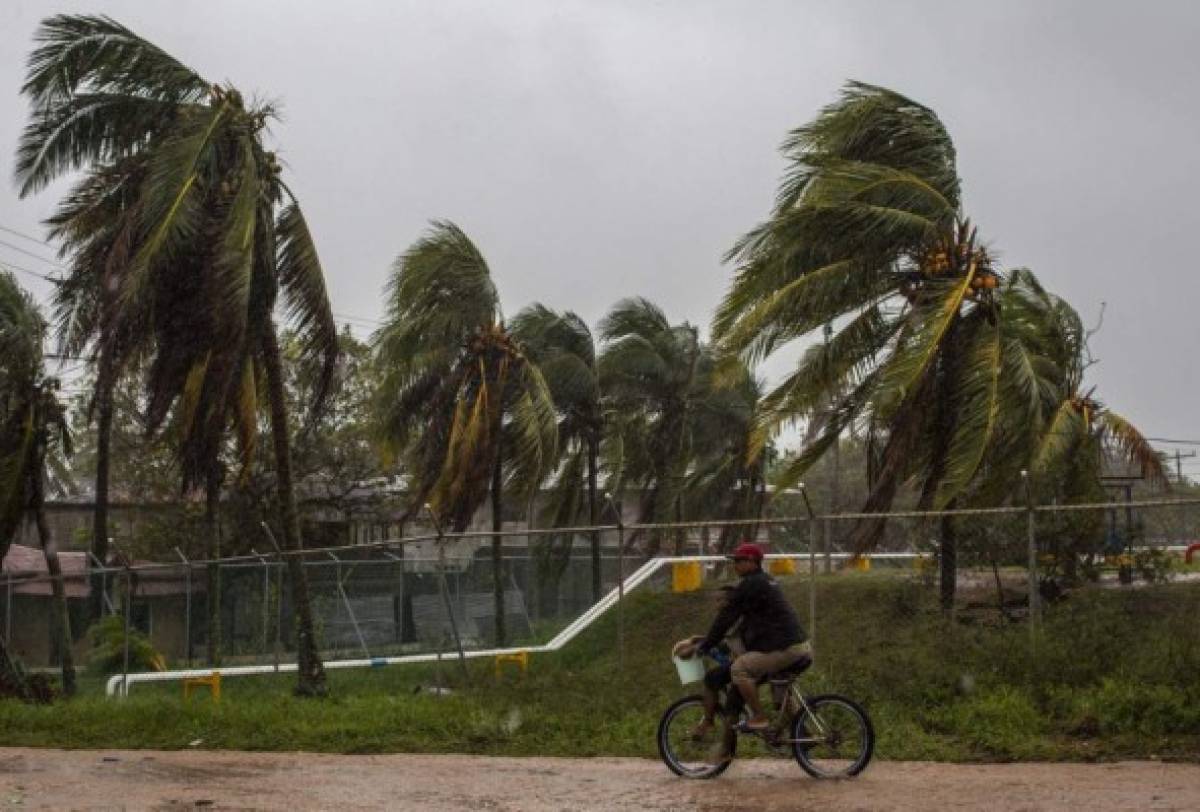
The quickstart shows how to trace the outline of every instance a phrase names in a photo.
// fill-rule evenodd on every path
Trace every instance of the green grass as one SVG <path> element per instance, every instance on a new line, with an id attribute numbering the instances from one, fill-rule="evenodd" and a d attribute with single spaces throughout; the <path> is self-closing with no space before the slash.
<path id="1" fill-rule="evenodd" d="M 1024 624 L 999 625 L 989 609 L 964 610 L 956 623 L 942 621 L 933 591 L 908 578 L 873 574 L 827 577 L 820 582 L 817 636 L 818 664 L 804 680 L 809 691 L 837 690 L 864 702 L 876 723 L 880 757 L 955 761 L 1158 757 L 1200 760 L 1200 588 L 1184 584 L 1126 590 L 1082 590 L 1049 610 L 1036 640 Z M 330 672 L 331 698 L 305 701 L 291 697 L 292 676 L 228 678 L 219 706 L 204 697 L 182 702 L 178 683 L 137 685 L 127 701 L 111 701 L 95 695 L 101 683 L 89 682 L 87 695 L 44 708 L 0 701 L 0 744 L 100 748 L 183 748 L 198 740 L 204 748 L 345 752 L 447 752 L 522 755 L 654 755 L 654 732 L 660 710 L 683 693 L 667 655 L 672 641 L 704 629 L 713 613 L 711 596 L 634 593 L 627 601 L 625 657 L 617 659 L 615 616 L 611 613 L 556 655 L 534 655 L 526 679 L 509 672 L 496 681 L 490 661 L 471 661 L 465 684 L 454 661 L 443 664 L 441 678 L 456 691 L 444 698 L 413 690 L 436 682 L 435 669 L 424 665 Z M 809 606 L 805 581 L 786 582 L 797 607 Z"/>

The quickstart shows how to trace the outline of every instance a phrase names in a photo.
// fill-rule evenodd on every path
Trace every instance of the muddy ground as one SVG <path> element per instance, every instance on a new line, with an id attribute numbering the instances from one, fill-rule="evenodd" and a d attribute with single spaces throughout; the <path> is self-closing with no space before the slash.
<path id="1" fill-rule="evenodd" d="M 64 751 L 11 748 L 0 750 L 0 809 L 368 809 L 541 811 L 546 810 L 875 810 L 985 809 L 990 810 L 1200 810 L 1200 765 L 1158 763 L 961 765 L 909 762 L 876 762 L 857 780 L 821 782 L 806 777 L 794 763 L 772 760 L 737 761 L 725 775 L 713 781 L 687 781 L 674 777 L 658 761 L 608 758 L 582 759 L 404 755 L 339 756 L 335 755 L 188 751 Z"/>

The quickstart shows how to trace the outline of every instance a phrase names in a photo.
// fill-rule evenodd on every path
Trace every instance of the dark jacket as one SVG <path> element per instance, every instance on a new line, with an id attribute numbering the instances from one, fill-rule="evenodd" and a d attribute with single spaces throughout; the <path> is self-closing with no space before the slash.
<path id="1" fill-rule="evenodd" d="M 807 637 L 794 610 L 782 593 L 777 583 L 763 571 L 759 570 L 743 576 L 737 587 L 729 594 L 724 606 L 715 618 L 700 648 L 706 650 L 717 645 L 736 621 L 742 618 L 741 637 L 747 651 L 769 652 L 785 649 L 792 645 L 805 641 Z"/>

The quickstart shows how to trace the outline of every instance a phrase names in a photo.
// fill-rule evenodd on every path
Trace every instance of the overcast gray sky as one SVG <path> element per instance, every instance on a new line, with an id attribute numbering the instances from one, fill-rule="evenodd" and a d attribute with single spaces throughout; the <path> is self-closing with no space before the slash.
<path id="1" fill-rule="evenodd" d="M 641 294 L 659 303 L 672 319 L 706 325 L 731 276 L 719 259 L 732 242 L 766 214 L 783 167 L 776 148 L 788 130 L 809 120 L 851 78 L 886 85 L 935 108 L 956 140 L 968 214 L 1008 266 L 1030 266 L 1092 324 L 1108 302 L 1090 376 L 1101 398 L 1153 436 L 1200 439 L 1195 413 L 1200 387 L 1195 310 L 1200 282 L 1188 241 L 1198 232 L 1200 4 L 1181 2 L 581 2 L 418 2 L 213 0 L 53 2 L 1 1 L 0 21 L 0 226 L 38 236 L 59 189 L 19 202 L 11 182 L 12 155 L 27 110 L 18 90 L 38 20 L 56 12 L 105 12 L 209 77 L 282 102 L 286 118 L 273 131 L 318 241 L 335 310 L 365 336 L 381 313 L 381 291 L 391 262 L 436 217 L 460 224 L 487 256 L 509 315 L 533 300 L 577 311 L 593 324 L 621 297 Z M 50 266 L 0 243 L 0 262 L 38 271 Z M 1 231 L 0 240 L 41 255 L 51 250 Z M 46 284 L 19 274 L 44 299 Z M 765 371 L 776 376 L 787 361 L 781 358 Z"/>

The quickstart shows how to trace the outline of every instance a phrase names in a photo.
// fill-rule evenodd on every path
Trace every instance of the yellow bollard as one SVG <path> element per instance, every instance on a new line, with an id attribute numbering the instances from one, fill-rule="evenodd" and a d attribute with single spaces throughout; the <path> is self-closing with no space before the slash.
<path id="1" fill-rule="evenodd" d="M 870 560 L 868 556 L 856 556 L 850 559 L 850 567 L 856 571 L 861 572 L 866 572 L 870 571 Z"/>
<path id="2" fill-rule="evenodd" d="M 700 562 L 675 562 L 672 566 L 672 592 L 679 593 L 699 590 L 702 582 L 702 570 Z"/>
<path id="3" fill-rule="evenodd" d="M 513 653 L 501 654 L 495 655 L 495 661 L 494 666 L 496 679 L 500 678 L 503 664 L 510 663 L 517 665 L 523 677 L 527 673 L 528 663 L 528 651 L 522 650 Z"/>
<path id="4" fill-rule="evenodd" d="M 211 697 L 214 702 L 219 702 L 221 695 L 221 674 L 218 672 L 212 672 L 209 676 L 188 678 L 183 679 L 183 696 L 185 701 L 189 699 L 193 690 L 202 687 L 208 687 L 210 690 Z"/>
<path id="5" fill-rule="evenodd" d="M 791 575 L 796 573 L 796 564 L 795 559 L 789 558 L 783 558 L 779 559 L 769 559 L 768 572 L 773 575 Z"/>

